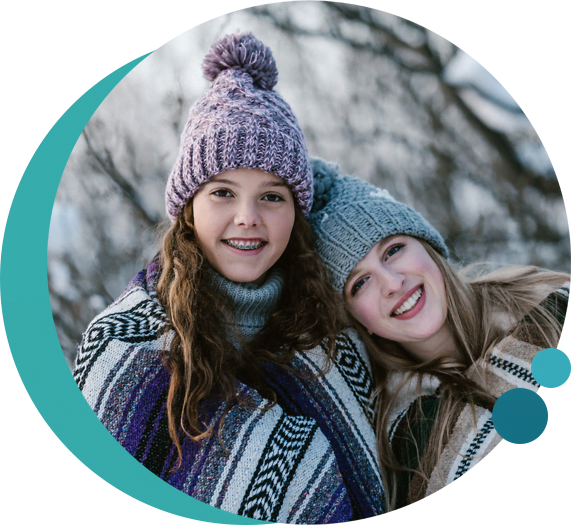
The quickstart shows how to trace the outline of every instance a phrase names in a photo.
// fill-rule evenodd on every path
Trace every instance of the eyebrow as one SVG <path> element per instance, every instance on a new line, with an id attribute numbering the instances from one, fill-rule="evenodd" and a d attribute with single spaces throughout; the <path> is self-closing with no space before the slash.
<path id="1" fill-rule="evenodd" d="M 268 181 L 260 185 L 260 187 L 287 187 L 287 186 L 286 182 L 282 180 L 276 181 L 275 181 L 271 180 L 273 181 Z"/>
<path id="2" fill-rule="evenodd" d="M 355 274 L 357 274 L 359 270 L 357 270 L 354 268 L 350 273 L 348 277 L 347 276 L 346 284 L 345 288 L 348 289 L 348 283 L 351 281 Z"/>
<path id="3" fill-rule="evenodd" d="M 220 183 L 230 185 L 238 186 L 240 185 L 235 182 L 227 179 L 210 179 L 204 183 L 204 185 Z"/>
<path id="4" fill-rule="evenodd" d="M 385 244 L 386 244 L 386 240 L 394 236 L 390 236 L 376 243 L 376 252 L 381 251 Z M 347 278 L 346 281 L 346 285 L 350 282 L 355 275 L 359 273 L 359 270 L 355 267 L 350 273 Z M 347 295 L 347 292 L 350 291 L 347 286 L 346 287 L 345 285 L 344 290 L 345 295 Z"/>
<path id="5" fill-rule="evenodd" d="M 259 188 L 272 187 L 287 187 L 286 182 L 282 180 L 276 181 L 271 180 L 263 183 L 259 185 Z M 237 187 L 241 187 L 237 182 L 227 179 L 211 179 L 203 185 L 211 184 L 215 184 L 217 183 L 229 185 Z"/>
<path id="6" fill-rule="evenodd" d="M 344 287 L 343 293 L 348 300 L 350 297 L 350 286 L 348 286 L 348 285 L 355 275 L 359 273 L 359 270 L 358 270 L 354 268 L 350 273 L 348 277 L 347 278 L 346 283 Z"/>

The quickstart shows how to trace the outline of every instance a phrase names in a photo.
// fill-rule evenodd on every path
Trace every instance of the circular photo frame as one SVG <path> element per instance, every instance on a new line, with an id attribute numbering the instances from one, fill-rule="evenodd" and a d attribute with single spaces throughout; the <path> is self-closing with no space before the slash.
<path id="1" fill-rule="evenodd" d="M 2 245 L 2 274 L 11 276 L 2 284 L 2 313 L 6 336 L 19 377 L 35 408 L 51 431 L 75 461 L 78 468 L 121 512 L 132 523 L 148 524 L 185 522 L 190 514 L 194 523 L 264 523 L 221 511 L 191 498 L 162 481 L 132 458 L 111 436 L 91 411 L 73 379 L 65 360 L 55 326 L 49 297 L 46 252 L 54 203 L 62 175 L 75 145 L 92 116 L 111 92 L 133 69 L 152 53 L 148 53 L 133 60 L 109 74 L 88 90 L 62 114 L 39 145 L 24 172 L 13 199 L 6 224 Z M 532 464 L 541 466 L 546 456 L 542 451 L 527 448 L 523 453 Z M 565 482 L 557 473 L 548 480 L 556 485 Z M 553 423 L 558 432 L 565 432 L 565 426 Z M 34 301 L 22 300 L 27 297 L 34 297 Z M 33 331 L 28 327 L 33 319 Z"/>

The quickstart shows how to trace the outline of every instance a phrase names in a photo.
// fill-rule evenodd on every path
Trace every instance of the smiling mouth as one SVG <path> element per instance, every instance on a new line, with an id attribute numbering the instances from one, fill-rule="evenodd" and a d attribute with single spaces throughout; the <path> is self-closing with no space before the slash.
<path id="1" fill-rule="evenodd" d="M 232 247 L 237 249 L 246 251 L 259 249 L 260 248 L 268 243 L 265 241 L 258 240 L 252 241 L 239 241 L 223 240 L 223 242 Z"/>
<path id="2" fill-rule="evenodd" d="M 405 313 L 414 308 L 422 296 L 424 292 L 424 285 L 421 285 L 418 290 L 411 295 L 396 311 L 391 314 L 391 317 L 396 317 L 401 315 Z"/>

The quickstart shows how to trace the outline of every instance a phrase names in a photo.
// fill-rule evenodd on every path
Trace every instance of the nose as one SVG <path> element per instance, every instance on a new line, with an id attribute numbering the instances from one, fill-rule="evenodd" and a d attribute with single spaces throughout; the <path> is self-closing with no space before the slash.
<path id="1" fill-rule="evenodd" d="M 384 295 L 388 297 L 399 291 L 403 287 L 405 279 L 405 275 L 394 269 L 385 267 L 382 269 L 381 280 L 381 290 Z"/>
<path id="2" fill-rule="evenodd" d="M 259 211 L 255 201 L 249 199 L 245 199 L 238 203 L 234 219 L 234 225 L 249 228 L 258 226 L 261 222 Z"/>

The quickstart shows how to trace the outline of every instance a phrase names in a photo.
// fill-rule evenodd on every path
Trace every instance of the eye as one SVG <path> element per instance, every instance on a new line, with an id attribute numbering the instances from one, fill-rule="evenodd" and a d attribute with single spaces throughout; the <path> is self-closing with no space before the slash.
<path id="1" fill-rule="evenodd" d="M 397 244 L 395 244 L 389 247 L 385 253 L 385 260 L 389 259 L 391 257 L 401 250 L 401 249 L 405 247 L 405 244 L 401 243 Z"/>
<path id="2" fill-rule="evenodd" d="M 228 197 L 232 196 L 231 192 L 229 190 L 223 189 L 219 189 L 212 192 L 212 196 L 213 195 L 220 197 Z"/>
<path id="3" fill-rule="evenodd" d="M 276 194 L 267 194 L 261 199 L 271 202 L 278 202 L 286 200 L 280 195 Z"/>
<path id="4" fill-rule="evenodd" d="M 365 283 L 368 279 L 369 278 L 361 278 L 355 282 L 351 288 L 350 293 L 352 297 L 354 297 Z"/>

